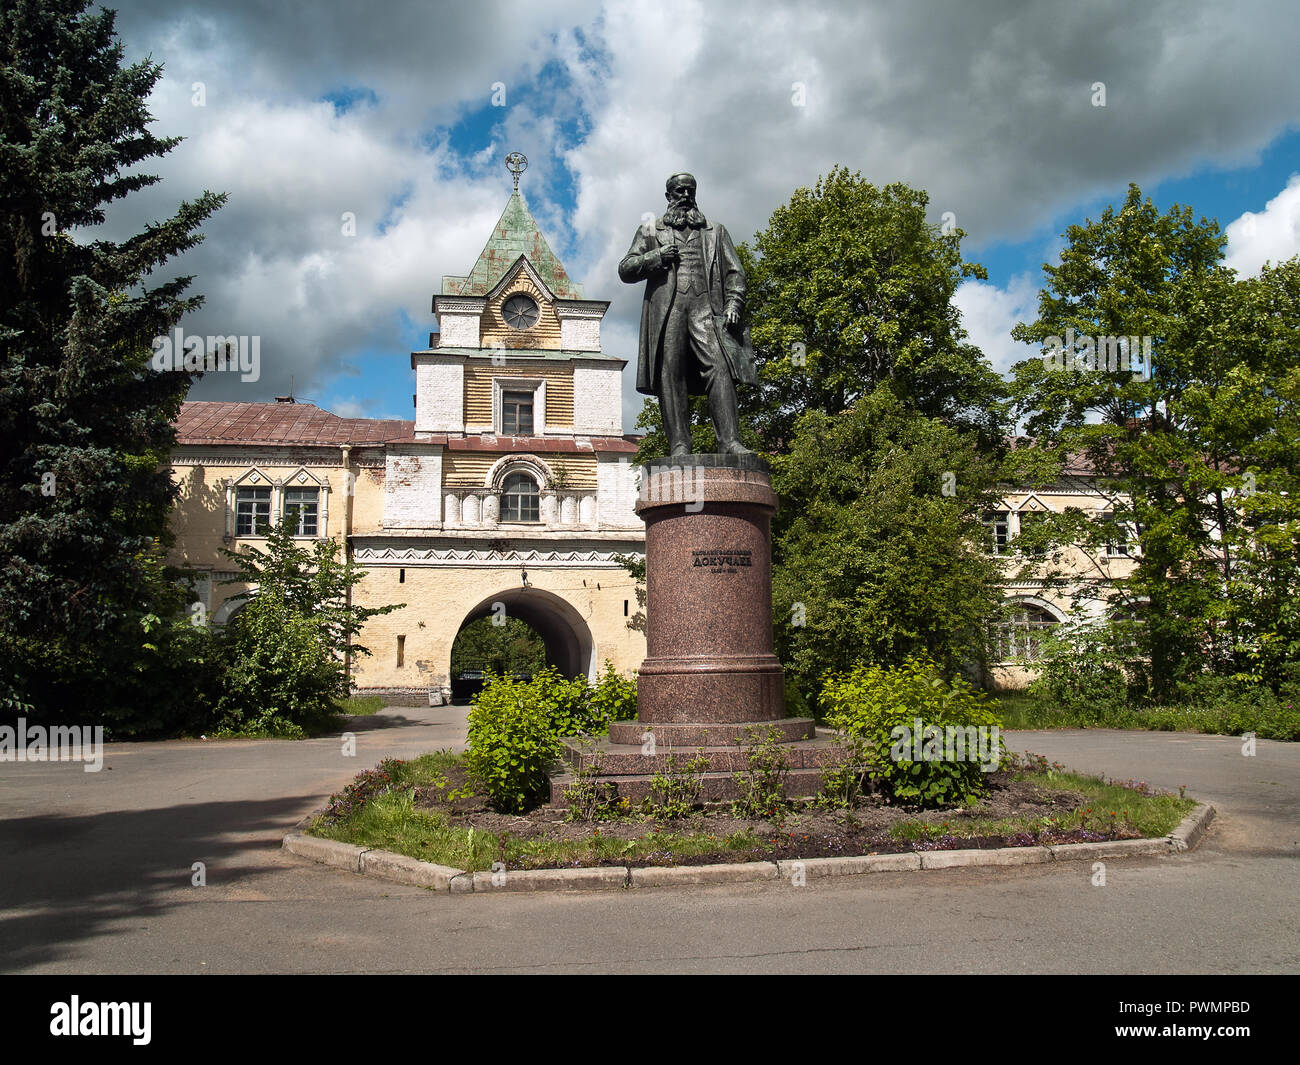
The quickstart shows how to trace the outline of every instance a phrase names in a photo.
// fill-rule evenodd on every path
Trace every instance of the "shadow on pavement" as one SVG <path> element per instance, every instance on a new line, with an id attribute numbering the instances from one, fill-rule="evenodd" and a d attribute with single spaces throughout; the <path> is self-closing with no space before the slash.
<path id="1" fill-rule="evenodd" d="M 0 820 L 0 852 L 6 856 L 0 872 L 0 971 L 13 972 L 45 962 L 77 957 L 79 944 L 113 933 L 115 925 L 127 922 L 136 927 L 168 909 L 201 900 L 201 892 L 234 887 L 273 868 L 271 864 L 239 864 L 233 859 L 241 852 L 260 858 L 278 851 L 280 836 L 318 796 L 306 795 L 269 800 L 201 803 L 78 816 L 38 815 Z M 208 888 L 192 887 L 192 864 L 205 862 Z M 249 840 L 248 835 L 275 831 L 273 840 Z M 93 845 L 97 836 L 115 841 L 111 849 Z"/>

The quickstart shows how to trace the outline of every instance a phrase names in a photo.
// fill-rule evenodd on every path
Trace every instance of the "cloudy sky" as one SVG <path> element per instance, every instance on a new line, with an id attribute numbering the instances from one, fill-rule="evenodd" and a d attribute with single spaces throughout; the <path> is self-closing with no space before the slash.
<path id="1" fill-rule="evenodd" d="M 348 416 L 412 418 L 410 350 L 425 347 L 434 323 L 429 302 L 443 275 L 468 273 L 510 192 L 504 154 L 521 150 L 530 161 L 520 187 L 558 255 L 592 298 L 613 300 L 603 332 L 605 350 L 634 360 L 641 288 L 620 284 L 615 270 L 644 211 L 661 211 L 664 177 L 685 168 L 697 175 L 701 209 L 748 240 L 792 193 L 841 163 L 879 185 L 899 180 L 928 191 L 934 223 L 950 211 L 967 235 L 963 250 L 990 270 L 988 283 L 965 283 L 956 297 L 971 337 L 1003 371 L 1028 352 L 1008 337 L 1012 324 L 1034 318 L 1043 262 L 1056 260 L 1064 227 L 1096 216 L 1135 182 L 1163 209 L 1183 202 L 1227 229 L 1229 264 L 1247 273 L 1300 252 L 1300 82 L 1293 0 L 1143 0 L 717 3 L 689 0 L 464 3 L 241 0 L 118 0 L 117 26 L 130 60 L 149 56 L 165 65 L 152 102 L 156 133 L 188 138 L 151 169 L 165 180 L 119 204 L 110 216 L 109 236 L 131 232 L 206 188 L 230 193 L 228 205 L 205 224 L 206 242 L 177 262 L 208 302 L 183 323 L 187 332 L 260 335 L 263 373 L 256 383 L 218 372 L 196 384 L 191 399 L 267 400 L 285 391 Z M 642 401 L 632 388 L 632 365 L 625 380 L 625 428 L 630 431 Z"/>

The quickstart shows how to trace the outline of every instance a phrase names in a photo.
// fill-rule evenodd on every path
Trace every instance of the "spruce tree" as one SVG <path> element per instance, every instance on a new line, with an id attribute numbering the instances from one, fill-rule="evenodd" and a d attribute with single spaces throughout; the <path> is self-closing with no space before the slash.
<path id="1" fill-rule="evenodd" d="M 201 297 L 185 295 L 192 278 L 185 276 L 145 284 L 167 261 L 202 240 L 196 229 L 226 198 L 209 191 L 119 243 L 97 237 L 111 204 L 160 180 L 137 167 L 172 150 L 182 138 L 154 136 L 146 102 L 163 69 L 149 59 L 125 66 L 112 11 L 88 12 L 89 0 L 13 0 L 0 9 L 0 434 L 7 445 L 0 453 L 0 700 L 6 709 L 33 717 L 119 721 L 132 732 L 132 704 L 147 696 L 147 661 L 157 659 L 157 614 L 174 611 L 167 580 L 158 580 L 174 491 L 167 466 L 177 416 L 192 375 L 151 370 L 152 341 L 201 304 Z"/>

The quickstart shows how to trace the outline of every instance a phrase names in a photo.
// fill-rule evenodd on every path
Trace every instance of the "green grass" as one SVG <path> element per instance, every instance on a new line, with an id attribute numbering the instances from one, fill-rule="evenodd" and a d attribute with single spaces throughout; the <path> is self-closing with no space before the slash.
<path id="1" fill-rule="evenodd" d="M 381 849 L 464 870 L 485 871 L 497 860 L 512 868 L 594 865 L 603 860 L 635 860 L 650 858 L 670 863 L 675 859 L 722 850 L 749 851 L 760 849 L 765 845 L 755 834 L 740 832 L 720 840 L 706 834 L 650 831 L 635 839 L 614 838 L 596 831 L 583 840 L 523 840 L 506 833 L 486 833 L 451 825 L 443 812 L 415 807 L 413 786 L 405 786 L 368 801 L 356 813 L 333 825 L 313 824 L 311 834 L 359 846 Z"/>
<path id="2" fill-rule="evenodd" d="M 354 696 L 335 701 L 340 713 L 351 716 L 370 716 L 375 714 L 383 708 L 384 704 L 383 697 L 376 695 Z"/>
<path id="3" fill-rule="evenodd" d="M 449 787 L 447 772 L 463 765 L 463 755 L 443 750 L 392 766 L 393 789 L 368 801 L 340 821 L 330 824 L 319 818 L 308 833 L 365 847 L 390 851 L 458 869 L 484 871 L 499 861 L 514 869 L 596 865 L 603 861 L 649 861 L 655 864 L 678 864 L 684 858 L 723 850 L 760 857 L 771 849 L 769 843 L 747 830 L 720 839 L 702 832 L 649 830 L 630 840 L 614 836 L 597 824 L 585 838 L 568 840 L 521 839 L 509 833 L 489 833 L 452 825 L 444 811 L 415 806 L 416 787 Z M 1049 789 L 1076 791 L 1085 796 L 1085 807 L 1056 816 L 997 819 L 979 818 L 957 810 L 944 822 L 909 820 L 895 826 L 890 834 L 899 841 L 918 842 L 943 836 L 968 837 L 1082 829 L 1099 832 L 1131 828 L 1148 837 L 1166 836 L 1195 805 L 1194 800 L 1165 795 L 1142 794 L 1139 790 L 1068 772 L 1017 772 L 1016 780 L 1032 780 Z"/>
<path id="4" fill-rule="evenodd" d="M 1234 736 L 1253 731 L 1259 738 L 1287 741 L 1300 740 L 1300 712 L 1293 703 L 1280 701 L 1253 705 L 1221 703 L 1152 706 L 1139 709 L 1124 705 L 1092 705 L 1084 707 L 1066 707 L 1051 705 L 1025 691 L 1009 691 L 996 694 L 997 711 L 1005 729 L 1101 728 L 1181 732 Z"/>
<path id="5" fill-rule="evenodd" d="M 1037 706 L 1035 698 L 1023 690 L 1009 690 L 995 693 L 996 706 L 993 711 L 1001 718 L 1003 729 L 1031 729 L 1043 726 L 1030 723 L 1037 720 L 1036 713 Z"/>
<path id="6" fill-rule="evenodd" d="M 1133 828 L 1144 837 L 1162 837 L 1171 832 L 1196 805 L 1195 800 L 1169 795 L 1144 794 L 1134 788 L 1102 782 L 1099 778 L 1059 771 L 1048 773 L 1016 773 L 1015 780 L 1030 780 L 1045 787 L 1082 793 L 1085 804 L 1078 809 L 1053 815 L 996 819 L 973 817 L 959 812 L 943 823 L 911 820 L 896 825 L 890 830 L 893 838 L 906 841 L 931 839 L 946 835 L 968 837 L 1036 833 L 1045 829 L 1067 832 L 1079 829 L 1096 832 Z"/>

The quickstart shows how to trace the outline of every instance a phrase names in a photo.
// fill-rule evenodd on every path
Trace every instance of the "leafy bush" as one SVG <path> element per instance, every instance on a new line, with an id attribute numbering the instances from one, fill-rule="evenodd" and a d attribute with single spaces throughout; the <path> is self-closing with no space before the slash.
<path id="1" fill-rule="evenodd" d="M 1082 626 L 1069 628 L 1062 626 L 1060 631 L 1045 640 L 1042 655 L 1038 662 L 1039 674 L 1028 690 L 1039 702 L 1069 713 L 1082 723 L 1107 727 L 1126 706 L 1128 686 L 1122 653 L 1116 646 L 1113 630 Z"/>
<path id="2" fill-rule="evenodd" d="M 867 741 L 864 753 L 868 776 L 892 800 L 929 808 L 974 802 L 986 791 L 988 777 L 969 742 L 978 735 L 971 729 L 999 730 L 985 735 L 989 762 L 995 764 L 1002 756 L 999 720 L 988 706 L 985 696 L 959 677 L 947 682 L 928 659 L 909 658 L 896 669 L 860 666 L 848 673 L 829 677 L 820 697 L 828 726 Z M 911 738 L 919 728 L 920 760 L 914 760 Z M 938 751 L 933 742 L 938 731 Z"/>
<path id="3" fill-rule="evenodd" d="M 732 774 L 738 789 L 738 797 L 732 804 L 733 813 L 738 817 L 759 818 L 779 817 L 787 804 L 783 787 L 790 767 L 781 743 L 779 729 L 749 728 L 746 732 L 746 767 L 743 772 Z"/>
<path id="4" fill-rule="evenodd" d="M 696 756 L 682 762 L 676 753 L 670 752 L 665 757 L 662 769 L 653 775 L 650 782 L 650 793 L 642 804 L 642 811 L 658 818 L 680 818 L 690 815 L 702 802 L 704 777 L 711 763 L 700 749 Z"/>
<path id="5" fill-rule="evenodd" d="M 556 737 L 570 736 L 601 731 L 599 724 L 593 720 L 590 702 L 590 691 L 585 677 L 565 678 L 551 666 L 536 673 L 529 682 L 514 682 L 527 693 L 525 697 L 544 712 Z"/>
<path id="6" fill-rule="evenodd" d="M 562 751 L 560 738 L 607 733 L 610 721 L 635 717 L 635 682 L 620 677 L 609 662 L 594 689 L 583 676 L 567 679 L 549 666 L 526 682 L 488 671 L 485 683 L 470 712 L 469 750 L 466 765 L 499 809 L 516 812 L 530 808 L 545 799 L 549 770 Z"/>
<path id="7" fill-rule="evenodd" d="M 347 694 L 347 682 L 342 663 L 332 655 L 318 620 L 298 614 L 282 597 L 269 590 L 251 600 L 220 636 L 221 653 L 224 669 L 216 707 L 217 733 L 267 735 L 298 738 L 329 725 L 337 711 L 335 700 Z"/>
<path id="8" fill-rule="evenodd" d="M 637 712 L 637 691 L 635 678 L 625 678 L 616 671 L 608 659 L 590 695 L 590 714 L 593 722 L 602 722 L 605 732 L 610 722 L 635 719 Z"/>
<path id="9" fill-rule="evenodd" d="M 468 747 L 465 763 L 468 771 L 499 811 L 519 813 L 539 804 L 547 794 L 550 769 L 561 754 L 561 746 L 554 727 L 553 711 L 564 711 L 564 693 L 555 693 L 547 700 L 538 699 L 538 689 L 548 686 L 542 676 L 528 683 L 519 682 L 509 675 L 499 677 L 489 672 L 468 716 Z"/>
<path id="10" fill-rule="evenodd" d="M 834 759 L 821 768 L 821 789 L 816 799 L 818 805 L 835 809 L 852 809 L 863 795 L 867 781 L 867 754 L 868 744 L 861 737 L 848 733 L 842 733 L 836 738 Z"/>

